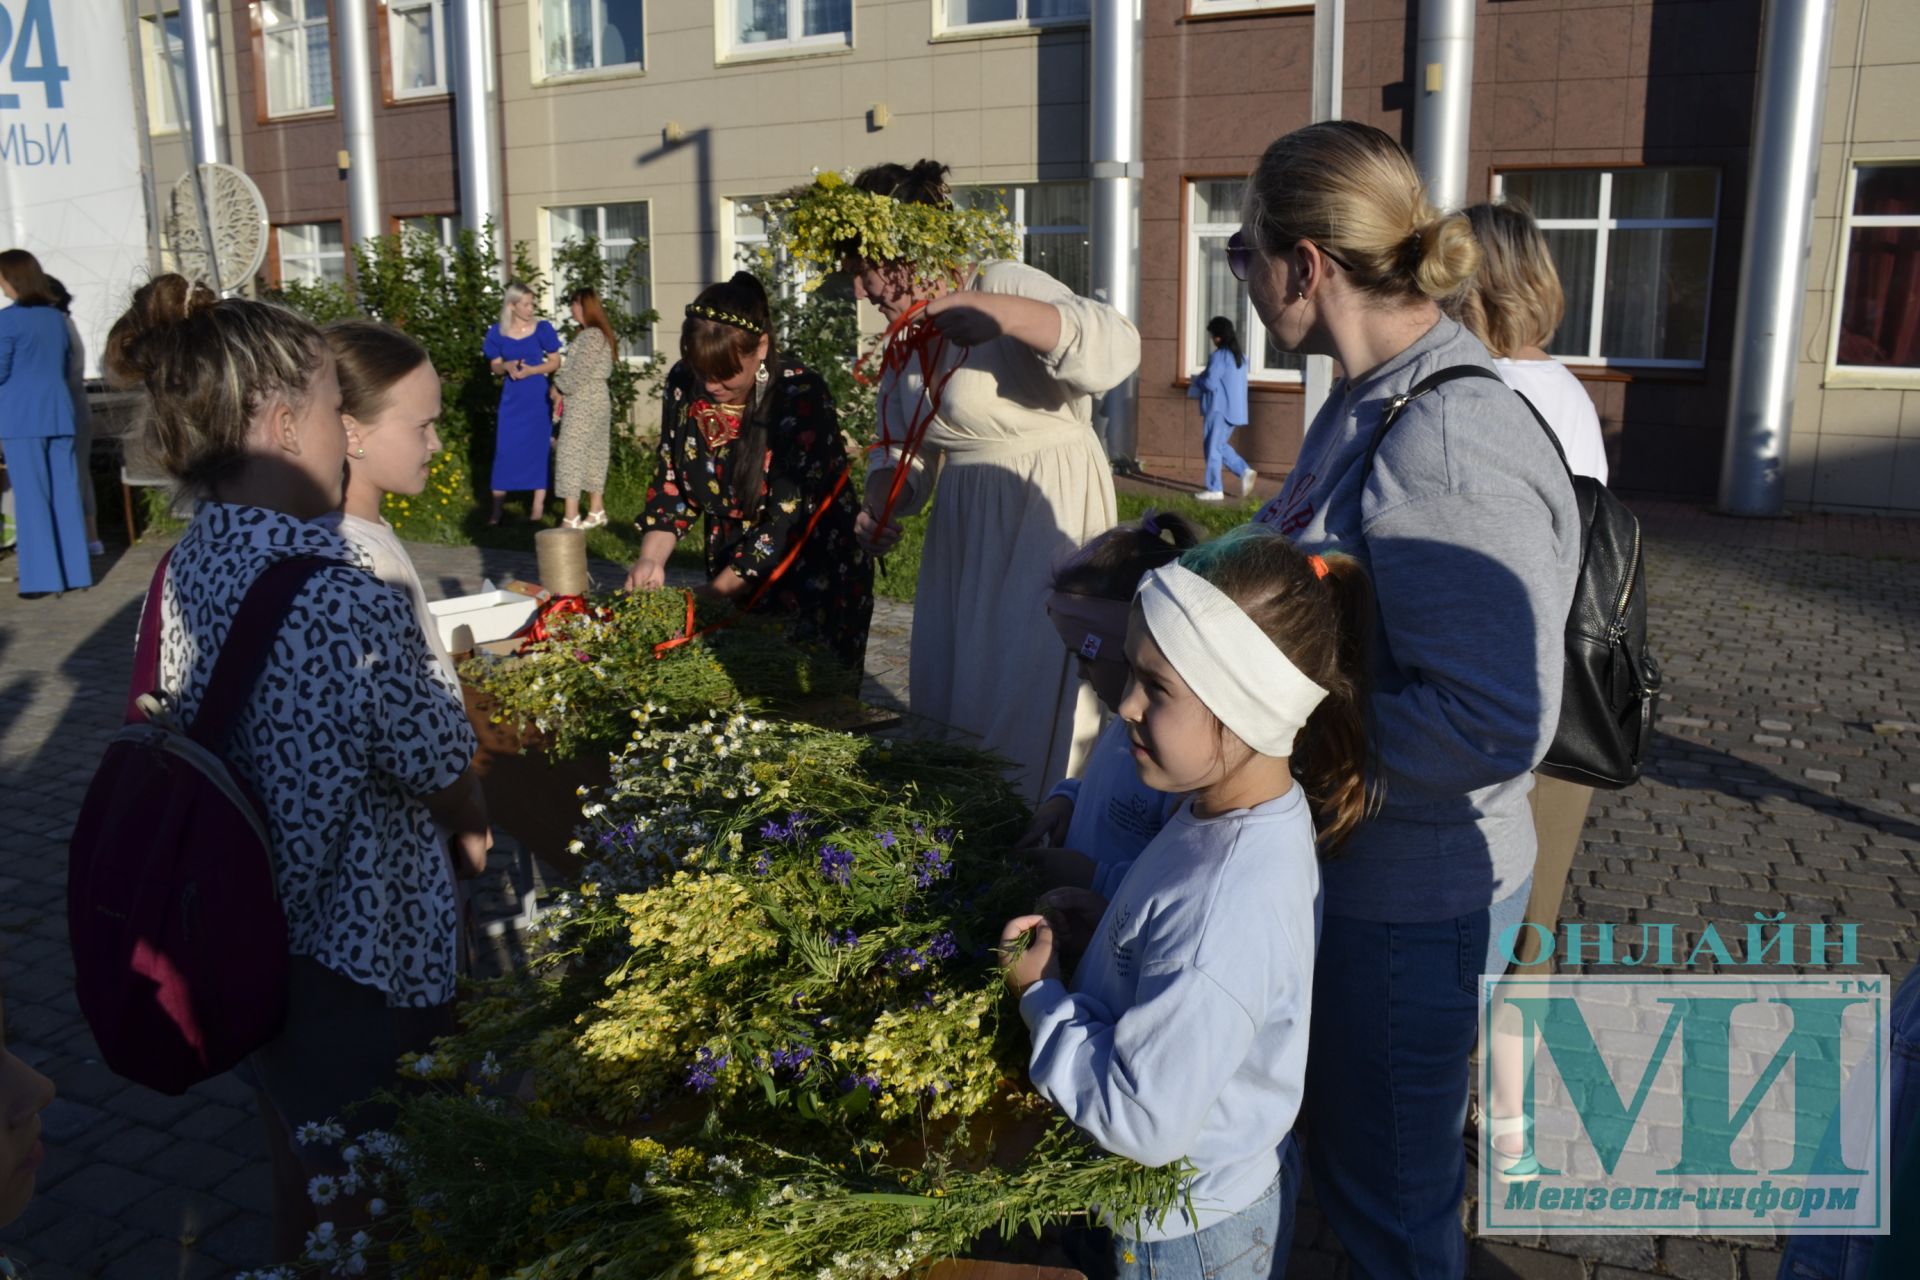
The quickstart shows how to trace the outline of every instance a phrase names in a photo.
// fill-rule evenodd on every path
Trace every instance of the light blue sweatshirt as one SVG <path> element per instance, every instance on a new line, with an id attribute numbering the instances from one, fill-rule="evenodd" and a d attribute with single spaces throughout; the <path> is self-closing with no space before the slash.
<path id="1" fill-rule="evenodd" d="M 1091 888 L 1110 899 L 1129 866 L 1168 822 L 1183 800 L 1181 795 L 1158 792 L 1141 782 L 1133 760 L 1125 722 L 1115 716 L 1096 741 L 1078 778 L 1063 779 L 1047 797 L 1064 796 L 1075 803 L 1064 847 L 1086 854 L 1096 865 Z"/>
<path id="2" fill-rule="evenodd" d="M 1440 368 L 1464 364 L 1493 368 L 1485 348 L 1455 321 L 1442 317 L 1426 335 L 1358 382 L 1339 381 L 1306 433 L 1299 458 L 1280 495 L 1259 514 L 1306 552 L 1342 551 L 1367 564 L 1378 606 L 1367 717 L 1384 807 L 1357 828 L 1342 856 L 1327 865 L 1328 913 L 1384 922 L 1432 922 L 1476 912 L 1516 892 L 1532 870 L 1536 843 L 1527 793 L 1558 724 L 1566 623 L 1583 543 L 1572 486 L 1552 443 L 1520 398 L 1496 379 L 1455 380 L 1409 403 L 1368 472 L 1366 450 L 1390 400 Z"/>
<path id="3" fill-rule="evenodd" d="M 1193 377 L 1189 385 L 1188 397 L 1200 399 L 1202 416 L 1208 425 L 1242 426 L 1248 423 L 1248 371 L 1244 357 L 1238 363 L 1232 353 L 1222 347 L 1216 347 L 1210 355 L 1205 369 Z"/>
<path id="4" fill-rule="evenodd" d="M 1253 808 L 1202 820 L 1185 803 L 1125 875 L 1074 975 L 1072 991 L 1055 979 L 1034 983 L 1019 1002 L 1034 1042 L 1029 1073 L 1036 1088 L 1104 1149 L 1158 1167 L 1186 1157 L 1199 1169 L 1191 1190 L 1196 1219 L 1177 1209 L 1162 1223 L 1116 1224 L 1129 1237 L 1154 1241 L 1191 1234 L 1246 1208 L 1264 1192 L 1279 1170 L 1278 1150 L 1296 1119 L 1304 1083 L 1320 885 L 1313 821 L 1302 789 L 1296 784 L 1284 796 Z"/>

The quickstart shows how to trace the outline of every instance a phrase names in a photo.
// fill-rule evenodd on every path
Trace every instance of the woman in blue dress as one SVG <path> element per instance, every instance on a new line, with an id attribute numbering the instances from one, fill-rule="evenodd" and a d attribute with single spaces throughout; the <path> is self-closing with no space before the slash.
<path id="1" fill-rule="evenodd" d="M 488 330 L 483 349 L 493 372 L 505 378 L 500 399 L 491 486 L 492 508 L 488 524 L 500 524 L 505 496 L 510 491 L 532 491 L 530 521 L 542 521 L 548 484 L 552 427 L 547 375 L 560 368 L 560 338 L 550 322 L 536 318 L 534 293 L 521 282 L 511 281 L 506 285 L 500 321 Z"/>
<path id="2" fill-rule="evenodd" d="M 1206 325 L 1213 347 L 1205 369 L 1191 379 L 1188 395 L 1201 401 L 1206 466 L 1203 490 L 1194 496 L 1200 501 L 1223 501 L 1222 467 L 1239 477 L 1240 498 L 1250 495 L 1257 474 L 1230 445 L 1231 433 L 1248 422 L 1246 361 L 1233 322 L 1225 316 L 1214 316 Z"/>
<path id="3" fill-rule="evenodd" d="M 22 598 L 30 599 L 92 586 L 74 440 L 74 408 L 66 377 L 69 341 L 66 317 L 57 307 L 54 289 L 32 253 L 16 249 L 0 252 L 0 289 L 13 304 L 0 311 L 0 443 L 16 498 L 18 590 Z"/>

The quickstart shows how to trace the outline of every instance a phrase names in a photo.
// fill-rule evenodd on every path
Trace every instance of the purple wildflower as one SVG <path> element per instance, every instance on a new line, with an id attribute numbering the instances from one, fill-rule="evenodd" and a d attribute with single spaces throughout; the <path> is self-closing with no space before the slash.
<path id="1" fill-rule="evenodd" d="M 935 848 L 922 853 L 919 865 L 915 871 L 915 883 L 922 888 L 927 888 L 936 880 L 948 877 L 952 869 L 942 850 Z"/>
<path id="2" fill-rule="evenodd" d="M 812 1048 L 803 1044 L 774 1051 L 771 1060 L 772 1067 L 777 1070 L 785 1069 L 797 1074 L 804 1070 L 813 1055 Z"/>
<path id="3" fill-rule="evenodd" d="M 823 877 L 830 881 L 844 886 L 850 884 L 854 855 L 851 851 L 841 849 L 831 844 L 822 844 L 820 852 L 820 866 Z"/>
<path id="4" fill-rule="evenodd" d="M 953 934 L 949 931 L 942 931 L 931 939 L 927 945 L 926 952 L 930 961 L 940 961 L 954 958 L 960 953 Z"/>
<path id="5" fill-rule="evenodd" d="M 935 837 L 938 842 L 943 845 L 950 844 L 954 835 L 953 829 L 949 828 L 938 828 L 935 833 Z"/>
<path id="6" fill-rule="evenodd" d="M 759 833 L 765 839 L 776 841 L 785 841 L 790 834 L 789 827 L 773 819 L 769 819 L 761 825 Z"/>
<path id="7" fill-rule="evenodd" d="M 857 945 L 859 938 L 858 934 L 849 928 L 836 934 L 829 934 L 829 940 L 834 946 L 851 947 Z"/>
<path id="8" fill-rule="evenodd" d="M 896 973 L 904 976 L 919 972 L 927 967 L 928 961 L 921 951 L 915 948 L 902 947 L 887 952 L 882 958 L 883 962 Z"/>
<path id="9" fill-rule="evenodd" d="M 695 1061 L 687 1068 L 686 1085 L 697 1092 L 705 1093 L 714 1085 L 718 1075 L 730 1062 L 730 1056 L 723 1054 L 716 1055 L 706 1047 L 697 1050 Z"/>
<path id="10" fill-rule="evenodd" d="M 891 848 L 897 843 L 897 839 L 891 829 L 881 831 L 878 837 L 878 843 L 884 848 Z"/>
<path id="11" fill-rule="evenodd" d="M 877 1094 L 881 1088 L 881 1084 L 877 1077 L 870 1074 L 863 1073 L 847 1076 L 840 1081 L 841 1093 L 851 1093 L 856 1087 L 864 1087 L 872 1094 Z"/>

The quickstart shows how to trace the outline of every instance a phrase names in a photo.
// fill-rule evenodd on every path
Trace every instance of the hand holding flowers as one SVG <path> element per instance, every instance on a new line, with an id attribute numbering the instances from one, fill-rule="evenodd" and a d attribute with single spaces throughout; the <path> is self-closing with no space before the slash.
<path id="1" fill-rule="evenodd" d="M 998 955 L 1005 980 L 1017 997 L 1035 983 L 1048 978 L 1059 980 L 1061 976 L 1059 961 L 1055 954 L 1054 929 L 1044 914 L 1018 916 L 1007 922 L 1002 931 Z"/>

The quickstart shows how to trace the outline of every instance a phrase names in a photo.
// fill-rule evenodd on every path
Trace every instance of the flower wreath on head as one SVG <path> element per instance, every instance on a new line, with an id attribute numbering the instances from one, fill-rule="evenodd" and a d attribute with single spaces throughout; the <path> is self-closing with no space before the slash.
<path id="1" fill-rule="evenodd" d="M 839 247 L 850 242 L 858 245 L 858 258 L 873 262 L 905 262 L 921 280 L 958 276 L 981 260 L 1016 256 L 1014 229 L 1004 209 L 989 210 L 907 203 L 861 190 L 839 171 L 819 172 L 810 184 L 769 202 L 766 214 L 769 258 L 783 255 L 807 273 L 804 289 L 816 289 L 825 275 L 841 270 Z"/>

